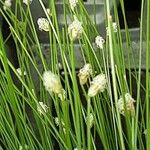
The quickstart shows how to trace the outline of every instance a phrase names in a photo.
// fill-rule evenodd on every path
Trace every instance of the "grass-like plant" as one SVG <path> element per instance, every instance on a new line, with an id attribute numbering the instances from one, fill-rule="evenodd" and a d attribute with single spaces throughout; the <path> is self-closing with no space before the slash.
<path id="1" fill-rule="evenodd" d="M 133 40 L 130 34 L 127 23 L 123 0 L 117 1 L 104 0 L 104 15 L 105 29 L 101 28 L 106 31 L 100 31 L 97 27 L 96 8 L 96 0 L 94 0 L 93 5 L 94 19 L 91 18 L 82 0 L 63 0 L 62 5 L 64 26 L 59 24 L 59 14 L 57 8 L 57 4 L 61 1 L 53 0 L 49 0 L 49 6 L 45 7 L 42 0 L 17 0 L 13 1 L 9 0 L 0 0 L 1 5 L 0 14 L 7 23 L 10 31 L 9 35 L 5 36 L 5 31 L 0 30 L 0 109 L 0 149 L 15 150 L 23 150 L 27 149 L 32 150 L 54 150 L 58 149 L 71 150 L 102 150 L 100 149 L 109 150 L 138 150 L 150 149 L 150 102 L 150 72 L 150 0 L 141 0 L 141 15 L 139 19 L 140 28 L 139 29 L 139 49 L 137 49 L 139 58 L 135 57 L 132 45 Z M 34 5 L 35 1 L 39 3 L 44 15 L 36 20 L 32 14 L 33 12 L 30 6 Z M 17 57 L 18 65 L 14 65 L 9 56 L 12 46 L 8 44 L 11 39 L 14 43 Z M 117 8 L 118 2 L 121 6 L 123 20 L 125 28 L 125 35 L 121 31 Z M 43 34 L 47 39 L 47 45 L 43 44 L 40 34 Z M 142 73 L 142 63 L 145 67 L 145 75 L 144 80 Z M 105 32 L 105 35 L 100 34 Z"/>

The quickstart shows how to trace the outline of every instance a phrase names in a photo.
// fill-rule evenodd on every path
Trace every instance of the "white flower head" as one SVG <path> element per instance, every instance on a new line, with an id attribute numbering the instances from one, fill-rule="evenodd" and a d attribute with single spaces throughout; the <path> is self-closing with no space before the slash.
<path id="1" fill-rule="evenodd" d="M 43 31 L 48 32 L 50 28 L 50 26 L 49 22 L 47 18 L 38 18 L 37 23 L 39 27 L 39 30 Z"/>
<path id="2" fill-rule="evenodd" d="M 16 68 L 17 73 L 21 76 L 26 75 L 26 74 L 25 70 L 23 73 L 21 69 L 22 68 L 18 68 L 17 70 Z"/>
<path id="3" fill-rule="evenodd" d="M 59 126 L 60 124 L 59 118 L 57 117 L 54 118 L 54 119 L 56 126 Z M 61 121 L 62 126 L 65 126 L 65 124 L 62 118 Z"/>
<path id="4" fill-rule="evenodd" d="M 84 85 L 87 81 L 87 80 L 92 74 L 92 68 L 91 64 L 85 64 L 83 68 L 79 70 L 79 75 L 78 73 L 79 80 L 81 85 Z"/>
<path id="5" fill-rule="evenodd" d="M 3 7 L 4 10 L 6 10 L 6 9 L 11 7 L 12 3 L 12 0 L 5 0 Z"/>
<path id="6" fill-rule="evenodd" d="M 83 31 L 82 24 L 76 17 L 73 22 L 69 25 L 68 29 L 68 33 L 70 37 L 71 40 L 73 41 L 80 38 L 81 35 Z"/>
<path id="7" fill-rule="evenodd" d="M 59 121 L 58 117 L 55 117 L 54 119 L 56 126 L 59 126 Z"/>
<path id="8" fill-rule="evenodd" d="M 106 75 L 104 74 L 100 74 L 98 75 L 95 77 L 94 77 L 92 82 L 91 83 L 90 87 L 88 91 L 88 95 L 89 97 L 93 97 L 97 95 L 99 93 L 104 91 L 106 87 L 107 82 Z"/>
<path id="9" fill-rule="evenodd" d="M 51 93 L 52 92 L 56 93 L 54 94 L 59 94 L 63 92 L 63 90 L 61 82 L 59 76 L 55 74 L 50 71 L 45 71 L 43 75 L 43 83 L 44 85 L 46 90 Z"/>
<path id="10" fill-rule="evenodd" d="M 134 107 L 134 103 L 135 101 L 131 96 L 129 93 L 126 93 L 124 97 L 125 98 L 121 97 L 120 98 L 117 103 L 117 107 L 119 111 L 122 115 L 125 115 L 125 111 L 130 112 L 128 113 L 132 113 L 130 114 L 134 116 L 135 111 Z"/>
<path id="11" fill-rule="evenodd" d="M 42 102 L 39 102 L 37 105 L 37 110 L 40 114 L 40 115 L 48 112 L 48 106 Z"/>
<path id="12" fill-rule="evenodd" d="M 32 3 L 32 0 L 23 0 L 23 3 L 27 5 Z"/>
<path id="13" fill-rule="evenodd" d="M 73 9 L 77 6 L 78 0 L 69 0 L 70 6 L 72 10 L 73 11 L 75 10 Z"/>
<path id="14" fill-rule="evenodd" d="M 92 113 L 90 113 L 89 116 L 89 123 L 90 127 L 92 127 L 94 122 L 94 117 Z M 86 124 L 88 120 L 88 116 L 86 119 Z"/>
<path id="15" fill-rule="evenodd" d="M 112 23 L 113 32 L 117 32 L 118 31 L 117 28 L 117 23 L 115 22 Z M 107 26 L 106 29 L 107 36 L 109 36 L 109 31 Z"/>
<path id="16" fill-rule="evenodd" d="M 96 46 L 101 49 L 103 49 L 103 44 L 104 46 L 105 41 L 101 36 L 97 36 L 95 39 Z"/>

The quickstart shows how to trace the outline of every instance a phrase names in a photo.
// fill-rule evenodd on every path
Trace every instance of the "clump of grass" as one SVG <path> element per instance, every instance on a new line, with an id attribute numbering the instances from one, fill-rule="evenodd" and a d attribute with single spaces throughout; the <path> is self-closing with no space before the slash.
<path id="1" fill-rule="evenodd" d="M 150 110 L 149 106 L 150 84 L 150 78 L 149 74 L 150 64 L 149 60 L 150 52 L 149 48 L 150 46 L 150 2 L 142 0 L 141 5 L 140 30 L 140 39 L 139 60 L 138 68 L 131 68 L 131 59 L 135 59 L 131 44 L 132 41 L 126 20 L 123 0 L 120 1 L 125 27 L 126 49 L 123 45 L 123 38 L 120 29 L 117 8 L 117 2 L 113 0 L 113 14 L 111 14 L 111 6 L 109 0 L 104 0 L 104 12 L 106 31 L 105 35 L 101 34 L 96 25 L 96 0 L 93 4 L 94 22 L 92 20 L 86 9 L 82 0 L 74 1 L 63 0 L 62 5 L 63 12 L 64 26 L 60 26 L 58 18 L 57 5 L 57 1 L 53 0 L 49 1 L 49 9 L 45 7 L 42 0 L 37 0 L 43 11 L 44 17 L 42 16 L 35 21 L 32 12 L 31 5 L 34 5 L 34 1 L 23 1 L 17 0 L 11 5 L 11 1 L 0 1 L 3 6 L 0 11 L 9 26 L 10 33 L 5 40 L 1 29 L 0 34 L 0 61 L 1 63 L 0 76 L 0 137 L 1 149 L 60 149 L 70 150 L 73 149 L 85 150 L 100 149 L 114 150 L 119 149 L 123 150 L 128 149 L 134 150 L 137 149 L 149 149 L 149 137 L 150 133 L 149 120 Z M 8 57 L 8 50 L 7 42 L 11 36 L 14 41 L 17 55 L 18 64 L 17 68 Z M 142 55 L 144 51 L 142 42 L 146 42 L 146 47 L 145 54 L 146 58 L 145 63 L 146 79 L 145 77 L 146 86 L 142 82 Z M 40 34 L 44 34 L 47 39 L 47 49 L 44 49 L 40 38 Z M 82 65 L 77 69 L 78 61 L 77 52 L 81 55 Z M 125 50 L 128 58 L 126 63 L 124 54 Z M 76 47 L 79 46 L 78 52 Z"/>

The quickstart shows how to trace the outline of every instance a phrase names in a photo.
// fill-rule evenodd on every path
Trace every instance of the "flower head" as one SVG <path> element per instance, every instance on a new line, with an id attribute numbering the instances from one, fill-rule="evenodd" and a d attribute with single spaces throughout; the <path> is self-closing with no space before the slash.
<path id="1" fill-rule="evenodd" d="M 61 121 L 61 122 L 60 122 L 58 117 L 55 117 L 55 122 L 56 126 L 60 126 L 60 123 L 61 123 L 61 124 L 63 128 L 63 131 L 66 135 L 66 130 L 64 126 L 65 126 L 65 124 L 62 118 Z"/>
<path id="2" fill-rule="evenodd" d="M 98 36 L 95 38 L 95 42 L 98 48 L 103 49 L 103 44 L 104 46 L 105 40 L 100 36 Z"/>
<path id="3" fill-rule="evenodd" d="M 83 31 L 82 24 L 76 17 L 75 20 L 69 25 L 68 29 L 68 33 L 69 35 L 71 40 L 73 41 L 80 38 L 81 35 Z"/>
<path id="4" fill-rule="evenodd" d="M 97 95 L 99 93 L 104 91 L 106 87 L 107 82 L 105 74 L 101 74 L 97 75 L 96 77 L 94 77 L 92 82 L 91 83 L 90 87 L 88 91 L 88 96 L 93 97 Z"/>
<path id="5" fill-rule="evenodd" d="M 8 8 L 10 8 L 12 4 L 12 0 L 5 0 L 3 8 L 5 10 Z"/>
<path id="6" fill-rule="evenodd" d="M 25 75 L 26 75 L 26 74 L 25 70 L 23 73 L 21 69 L 22 68 L 20 68 L 16 69 L 16 70 L 20 76 Z"/>
<path id="7" fill-rule="evenodd" d="M 27 5 L 32 3 L 32 0 L 23 0 L 23 3 Z"/>
<path id="8" fill-rule="evenodd" d="M 119 111 L 121 114 L 125 115 L 125 111 L 129 112 L 130 113 L 132 114 L 130 115 L 134 115 L 135 112 L 134 105 L 135 100 L 133 99 L 129 93 L 126 93 L 124 97 L 125 98 L 121 97 L 120 98 L 117 103 L 117 107 Z"/>
<path id="9" fill-rule="evenodd" d="M 59 126 L 60 124 L 59 118 L 57 117 L 54 118 L 56 126 Z M 63 126 L 65 125 L 63 120 L 61 120 L 62 127 Z"/>
<path id="10" fill-rule="evenodd" d="M 37 111 L 41 114 L 39 115 L 46 113 L 48 110 L 48 106 L 42 102 L 39 102 L 37 105 Z"/>
<path id="11" fill-rule="evenodd" d="M 46 90 L 51 93 L 52 92 L 57 93 L 55 94 L 59 94 L 63 92 L 63 90 L 61 82 L 59 76 L 55 74 L 50 71 L 45 71 L 43 75 L 43 83 L 45 87 Z"/>
<path id="12" fill-rule="evenodd" d="M 84 65 L 84 66 L 81 70 L 80 68 L 78 76 L 79 78 L 80 84 L 83 85 L 87 82 L 87 80 L 92 74 L 92 68 L 91 64 L 88 64 Z"/>
<path id="13" fill-rule="evenodd" d="M 50 26 L 49 21 L 45 18 L 38 18 L 37 23 L 39 27 L 39 30 L 43 31 L 47 31 L 45 32 L 49 31 Z"/>
<path id="14" fill-rule="evenodd" d="M 78 0 L 69 0 L 70 6 L 72 10 L 73 11 L 75 10 L 73 9 L 77 6 Z"/>
<path id="15" fill-rule="evenodd" d="M 113 32 L 117 32 L 118 31 L 117 28 L 117 23 L 115 22 L 112 23 Z M 107 26 L 106 28 L 107 36 L 109 36 L 109 31 Z"/>

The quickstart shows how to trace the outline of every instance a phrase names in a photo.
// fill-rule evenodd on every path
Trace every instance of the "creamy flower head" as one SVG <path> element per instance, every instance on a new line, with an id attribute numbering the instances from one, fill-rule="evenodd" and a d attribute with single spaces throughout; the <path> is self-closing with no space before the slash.
<path id="1" fill-rule="evenodd" d="M 48 32 L 50 28 L 50 25 L 48 19 L 44 18 L 38 18 L 37 23 L 39 27 L 39 30 Z"/>
<path id="2" fill-rule="evenodd" d="M 97 36 L 95 39 L 96 46 L 101 49 L 103 49 L 103 44 L 104 46 L 105 41 L 101 36 Z"/>
<path id="3" fill-rule="evenodd" d="M 85 64 L 83 68 L 79 70 L 79 75 L 78 73 L 79 80 L 81 85 L 84 85 L 87 81 L 87 80 L 92 74 L 92 68 L 91 64 Z"/>
<path id="4" fill-rule="evenodd" d="M 94 77 L 92 82 L 91 83 L 90 87 L 88 91 L 88 96 L 93 97 L 97 95 L 99 93 L 104 91 L 106 87 L 107 82 L 105 74 L 101 74 L 97 75 L 96 77 Z"/>
<path id="5" fill-rule="evenodd" d="M 5 0 L 3 7 L 4 10 L 6 10 L 6 9 L 11 7 L 12 3 L 12 0 Z"/>
<path id="6" fill-rule="evenodd" d="M 17 73 L 21 76 L 26 75 L 26 74 L 25 70 L 23 73 L 21 69 L 22 68 L 18 68 L 17 70 L 16 68 Z"/>
<path id="7" fill-rule="evenodd" d="M 37 110 L 40 114 L 40 115 L 48 112 L 48 106 L 42 102 L 39 102 L 37 105 Z"/>
<path id="8" fill-rule="evenodd" d="M 51 93 L 52 92 L 57 93 L 55 94 L 59 94 L 63 92 L 63 90 L 61 82 L 59 76 L 55 74 L 50 71 L 45 71 L 43 75 L 43 83 L 45 87 L 46 90 Z"/>
<path id="9" fill-rule="evenodd" d="M 83 31 L 82 24 L 76 17 L 73 22 L 69 25 L 68 29 L 68 33 L 70 37 L 71 40 L 73 41 L 80 38 L 81 35 Z"/>
<path id="10" fill-rule="evenodd" d="M 75 10 L 73 9 L 77 6 L 78 0 L 69 0 L 70 6 L 73 11 Z"/>
<path id="11" fill-rule="evenodd" d="M 134 116 L 135 113 L 134 104 L 135 101 L 129 93 L 126 93 L 124 97 L 125 98 L 121 97 L 120 98 L 117 103 L 117 107 L 119 111 L 122 115 L 125 115 L 125 111 L 130 112 L 128 113 L 132 113 L 130 114 Z"/>
<path id="12" fill-rule="evenodd" d="M 27 5 L 32 3 L 32 0 L 23 0 L 23 3 Z"/>

